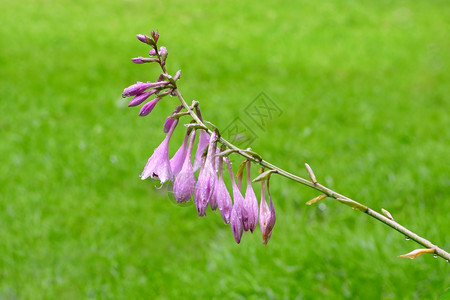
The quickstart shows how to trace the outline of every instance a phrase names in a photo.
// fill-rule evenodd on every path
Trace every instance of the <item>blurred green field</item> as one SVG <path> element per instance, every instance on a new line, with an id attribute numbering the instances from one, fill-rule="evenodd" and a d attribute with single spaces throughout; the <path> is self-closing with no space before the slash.
<path id="1" fill-rule="evenodd" d="M 450 264 L 429 255 L 410 260 L 396 257 L 419 247 L 384 225 L 329 199 L 312 207 L 303 204 L 318 193 L 278 176 L 270 182 L 278 218 L 268 247 L 262 246 L 260 234 L 245 234 L 241 245 L 235 245 L 229 226 L 225 226 L 217 212 L 199 219 L 194 206 L 178 207 L 150 181 L 141 181 L 138 176 L 150 154 L 163 138 L 162 123 L 176 102 L 176 98 L 160 103 L 150 117 L 138 118 L 138 109 L 129 109 L 120 96 L 123 88 L 135 82 L 156 79 L 157 66 L 131 64 L 130 57 L 145 56 L 148 50 L 134 35 L 160 29 L 160 44 L 169 48 L 168 71 L 183 70 L 179 88 L 187 100 L 200 100 L 204 117 L 224 129 L 237 116 L 248 122 L 243 108 L 263 91 L 284 111 L 264 129 L 253 128 L 258 136 L 252 147 L 266 159 L 301 176 L 307 176 L 302 164 L 309 162 L 320 182 L 377 210 L 387 208 L 400 223 L 449 251 L 450 141 L 450 7 L 447 1 L 420 0 L 416 1 L 291 1 L 133 1 L 1 0 L 0 11 L 0 299 L 245 299 L 436 299 L 450 286 Z"/>

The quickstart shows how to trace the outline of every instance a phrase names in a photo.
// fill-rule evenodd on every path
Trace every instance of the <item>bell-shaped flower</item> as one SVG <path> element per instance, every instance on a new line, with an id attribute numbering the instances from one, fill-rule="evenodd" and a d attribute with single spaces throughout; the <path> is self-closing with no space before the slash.
<path id="1" fill-rule="evenodd" d="M 234 199 L 233 207 L 231 213 L 230 222 L 233 234 L 235 240 L 239 245 L 243 232 L 243 222 L 244 216 L 242 215 L 243 211 L 243 207 L 244 199 L 236 183 L 230 161 L 226 157 L 226 161 L 229 172 L 231 179 L 232 185 L 233 201 Z"/>
<path id="2" fill-rule="evenodd" d="M 214 131 L 209 142 L 209 146 L 206 158 L 204 164 L 203 164 L 199 174 L 198 180 L 195 187 L 194 198 L 197 210 L 199 216 L 206 216 L 206 209 L 211 198 L 214 192 L 215 185 L 217 178 L 216 172 L 214 167 L 214 163 L 216 143 L 216 135 Z"/>
<path id="3" fill-rule="evenodd" d="M 263 240 L 263 244 L 266 245 L 271 237 L 273 227 L 274 227 L 276 219 L 275 212 L 274 208 L 269 189 L 269 184 L 267 184 L 268 188 L 268 192 L 270 205 L 270 209 L 265 199 L 264 182 L 263 180 L 261 183 L 261 197 L 259 217 L 259 222 Z"/>
<path id="4" fill-rule="evenodd" d="M 194 163 L 194 171 L 196 171 L 202 164 L 202 157 L 203 153 L 208 145 L 208 144 L 210 140 L 210 135 L 204 130 L 200 130 L 199 136 L 199 140 L 197 146 Z"/>
<path id="5" fill-rule="evenodd" d="M 173 188 L 174 196 L 177 202 L 177 203 L 188 202 L 191 198 L 194 191 L 195 183 L 195 177 L 193 169 L 191 162 L 191 155 L 192 151 L 193 143 L 195 139 L 195 131 L 191 131 L 189 144 L 183 165 L 180 172 L 176 175 Z"/>
<path id="6" fill-rule="evenodd" d="M 189 136 L 190 135 L 186 134 L 181 146 L 180 147 L 175 154 L 170 160 L 171 168 L 174 176 L 176 176 L 180 171 L 183 166 L 186 157 L 187 149 L 187 143 Z"/>
<path id="7" fill-rule="evenodd" d="M 243 228 L 242 223 L 238 215 L 239 208 L 235 205 L 234 204 L 231 212 L 230 223 L 232 230 L 233 236 L 237 244 L 239 244 L 241 240 L 243 232 Z"/>
<path id="8" fill-rule="evenodd" d="M 251 184 L 252 181 L 251 176 L 251 162 L 247 160 L 247 188 L 245 194 L 244 203 L 244 207 L 248 213 L 248 228 L 253 234 L 253 232 L 256 227 L 256 226 L 258 219 L 258 201 Z"/>
<path id="9" fill-rule="evenodd" d="M 219 170 L 219 176 L 215 189 L 213 198 L 214 198 L 223 219 L 226 224 L 230 223 L 230 219 L 232 207 L 233 206 L 231 198 L 224 181 L 223 176 L 223 157 L 219 156 L 219 162 L 218 166 Z M 212 207 L 211 202 L 210 205 Z"/>
<path id="10" fill-rule="evenodd" d="M 169 157 L 169 142 L 172 135 L 178 123 L 177 120 L 172 126 L 162 143 L 155 149 L 152 155 L 149 159 L 143 171 L 140 176 L 142 180 L 144 180 L 149 177 L 159 179 L 163 183 L 169 180 L 173 180 L 173 175 L 170 164 Z"/>

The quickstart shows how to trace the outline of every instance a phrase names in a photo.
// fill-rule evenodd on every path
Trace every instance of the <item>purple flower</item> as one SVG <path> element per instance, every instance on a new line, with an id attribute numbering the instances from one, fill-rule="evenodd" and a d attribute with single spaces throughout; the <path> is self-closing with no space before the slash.
<path id="1" fill-rule="evenodd" d="M 151 30 L 151 34 L 156 44 L 156 42 L 157 42 L 159 38 L 159 33 L 157 29 L 156 33 L 154 30 Z"/>
<path id="2" fill-rule="evenodd" d="M 137 106 L 141 104 L 143 102 L 149 97 L 157 92 L 159 90 L 153 89 L 147 92 L 144 92 L 135 96 L 128 104 L 129 107 Z"/>
<path id="3" fill-rule="evenodd" d="M 180 112 L 183 107 L 183 105 L 180 105 L 176 107 L 173 113 L 167 117 L 165 122 L 164 125 L 164 129 L 163 129 L 165 133 L 167 133 L 172 125 L 176 120 L 169 117 L 171 116 L 179 112 Z"/>
<path id="4" fill-rule="evenodd" d="M 175 200 L 179 203 L 186 202 L 190 200 L 192 195 L 194 191 L 195 181 L 195 177 L 193 169 L 191 162 L 191 155 L 192 151 L 193 143 L 195 139 L 195 130 L 190 135 L 190 139 L 188 148 L 183 165 L 180 172 L 176 175 L 173 188 Z"/>
<path id="5" fill-rule="evenodd" d="M 161 46 L 159 51 L 159 55 L 160 55 L 162 61 L 165 61 L 168 55 L 168 52 L 166 48 L 167 47 Z"/>
<path id="6" fill-rule="evenodd" d="M 243 232 L 243 215 L 242 217 L 244 199 L 236 183 L 233 172 L 231 167 L 231 163 L 229 161 L 226 157 L 226 161 L 232 183 L 233 197 L 234 202 L 233 207 L 231 213 L 230 222 L 233 235 L 235 240 L 239 245 Z"/>
<path id="7" fill-rule="evenodd" d="M 142 107 L 139 113 L 140 116 L 145 116 L 149 114 L 154 108 L 156 105 L 156 104 L 162 99 L 158 97 L 156 98 L 142 106 Z"/>
<path id="8" fill-rule="evenodd" d="M 173 174 L 175 176 L 179 173 L 183 166 L 186 157 L 187 147 L 187 141 L 190 135 L 186 134 L 182 144 L 170 161 L 171 166 Z"/>
<path id="9" fill-rule="evenodd" d="M 219 157 L 219 178 L 216 185 L 213 198 L 214 198 L 223 219 L 226 224 L 230 223 L 230 219 L 232 207 L 232 201 L 230 195 L 224 182 L 223 175 L 223 157 Z"/>
<path id="10" fill-rule="evenodd" d="M 200 171 L 199 175 L 198 180 L 195 187 L 194 198 L 197 210 L 199 216 L 205 216 L 207 207 L 211 197 L 213 195 L 216 181 L 217 180 L 216 173 L 214 166 L 214 157 L 216 145 L 216 135 L 214 131 L 209 142 L 209 146 L 207 155 L 204 163 Z"/>
<path id="11" fill-rule="evenodd" d="M 238 215 L 238 210 L 240 209 L 235 206 L 237 205 L 234 205 L 232 209 L 231 214 L 230 222 L 232 230 L 233 236 L 237 244 L 239 244 L 240 243 L 243 232 L 243 228 L 242 223 Z"/>
<path id="12" fill-rule="evenodd" d="M 149 51 L 149 55 L 152 56 L 156 55 L 157 54 L 155 49 L 150 49 Z"/>
<path id="13" fill-rule="evenodd" d="M 140 41 L 144 43 L 149 44 L 151 40 L 151 38 L 149 36 L 141 34 L 137 34 L 136 36 L 138 39 Z"/>
<path id="14" fill-rule="evenodd" d="M 172 135 L 178 123 L 178 119 L 177 122 L 173 124 L 170 130 L 163 141 L 154 151 L 152 155 L 149 159 L 143 171 L 140 176 L 142 180 L 144 180 L 149 177 L 153 178 L 157 178 L 163 183 L 169 180 L 173 180 L 173 176 L 170 164 L 169 157 L 169 142 Z"/>
<path id="15" fill-rule="evenodd" d="M 245 199 L 244 206 L 248 213 L 248 225 L 249 229 L 253 234 L 253 232 L 256 227 L 256 226 L 258 219 L 258 201 L 255 194 L 251 184 L 252 180 L 251 179 L 251 162 L 247 160 L 247 187 L 245 195 Z"/>
<path id="16" fill-rule="evenodd" d="M 210 138 L 209 134 L 204 130 L 200 130 L 199 139 L 195 156 L 194 165 L 194 171 L 195 171 L 201 166 L 202 158 L 203 153 L 208 145 Z"/>
<path id="17" fill-rule="evenodd" d="M 136 57 L 131 59 L 133 63 L 140 64 L 141 64 L 145 63 L 145 59 L 143 57 L 139 56 L 140 57 Z"/>
<path id="18" fill-rule="evenodd" d="M 151 87 L 152 87 L 152 83 L 137 82 L 137 83 L 130 86 L 124 89 L 123 94 L 122 92 L 122 97 L 127 97 L 139 95 L 143 93 L 143 92 Z"/>
<path id="19" fill-rule="evenodd" d="M 272 230 L 275 224 L 276 219 L 275 212 L 269 189 L 269 184 L 267 183 L 269 199 L 270 203 L 270 210 L 265 199 L 264 182 L 263 180 L 261 183 L 261 199 L 259 217 L 260 227 L 262 235 L 264 245 L 267 245 L 272 233 Z"/>

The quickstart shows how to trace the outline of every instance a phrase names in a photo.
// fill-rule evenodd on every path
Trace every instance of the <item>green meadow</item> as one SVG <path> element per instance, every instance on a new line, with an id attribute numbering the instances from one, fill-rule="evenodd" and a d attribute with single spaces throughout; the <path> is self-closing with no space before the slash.
<path id="1" fill-rule="evenodd" d="M 311 164 L 319 182 L 378 211 L 385 207 L 400 223 L 443 248 L 450 251 L 450 71 L 450 4 L 444 0 L 304 1 L 135 1 L 1 0 L 0 11 L 0 299 L 438 299 L 450 285 L 450 263 L 427 254 L 412 260 L 397 257 L 421 246 L 374 219 L 328 198 L 310 207 L 304 204 L 319 193 L 278 175 L 270 180 L 277 219 L 270 242 L 264 247 L 258 228 L 254 234 L 245 233 L 240 245 L 235 244 L 230 227 L 224 224 L 218 212 L 208 209 L 207 217 L 198 218 L 194 205 L 177 206 L 164 189 L 158 190 L 153 181 L 141 181 L 139 176 L 148 158 L 163 139 L 162 123 L 178 103 L 176 98 L 165 98 L 147 118 L 138 117 L 139 108 L 129 108 L 121 95 L 124 88 L 138 81 L 155 81 L 159 74 L 158 65 L 133 65 L 130 58 L 147 55 L 149 48 L 134 37 L 137 33 L 149 34 L 152 28 L 160 31 L 160 44 L 168 48 L 167 69 L 173 74 L 180 68 L 183 74 L 177 86 L 188 101 L 200 100 L 203 117 L 224 130 L 237 117 L 250 127 L 256 137 L 250 146 L 267 160 L 299 176 L 307 177 L 304 162 Z M 259 128 L 246 113 L 246 108 L 263 91 L 282 111 Z M 179 147 L 184 133 L 179 127 L 171 142 L 171 154 Z"/>

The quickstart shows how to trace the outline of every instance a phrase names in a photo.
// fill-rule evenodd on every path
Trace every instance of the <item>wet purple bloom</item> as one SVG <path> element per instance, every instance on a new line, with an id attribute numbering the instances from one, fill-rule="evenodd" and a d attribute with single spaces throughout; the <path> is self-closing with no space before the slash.
<path id="1" fill-rule="evenodd" d="M 268 192 L 270 204 L 270 209 L 265 199 L 264 182 L 263 180 L 261 183 L 261 199 L 259 217 L 260 227 L 262 235 L 263 240 L 263 244 L 266 245 L 271 237 L 273 227 L 274 227 L 276 219 L 275 211 L 273 205 L 273 204 L 269 190 L 269 184 L 268 187 Z"/>
<path id="2" fill-rule="evenodd" d="M 243 232 L 243 214 L 242 216 L 244 199 L 236 183 L 232 169 L 230 161 L 226 157 L 226 161 L 232 183 L 233 198 L 234 202 L 233 207 L 231 213 L 230 222 L 233 234 L 235 240 L 239 245 Z"/>
<path id="3" fill-rule="evenodd" d="M 152 87 L 152 83 L 150 83 L 138 82 L 124 89 L 123 94 L 122 92 L 122 97 L 126 97 L 135 96 L 141 94 L 146 90 Z"/>
<path id="4" fill-rule="evenodd" d="M 219 157 L 219 162 L 218 166 L 219 172 L 219 177 L 215 188 L 214 197 L 222 217 L 225 223 L 228 224 L 230 221 L 231 212 L 232 208 L 232 202 L 231 198 L 224 181 L 223 176 L 223 157 Z"/>
<path id="5" fill-rule="evenodd" d="M 149 177 L 159 179 L 163 183 L 169 180 L 173 180 L 173 176 L 170 164 L 169 157 L 169 142 L 172 135 L 178 123 L 179 122 L 175 122 L 172 126 L 170 130 L 163 141 L 154 151 L 152 155 L 149 159 L 143 171 L 140 176 L 142 180 L 144 180 Z"/>
<path id="6" fill-rule="evenodd" d="M 143 105 L 139 113 L 140 116 L 146 116 L 153 110 L 156 105 L 161 99 L 162 98 L 156 98 L 151 101 Z"/>
<path id="7" fill-rule="evenodd" d="M 195 171 L 201 166 L 202 158 L 203 153 L 208 145 L 210 139 L 210 135 L 204 130 L 200 130 L 199 139 L 195 156 L 194 165 L 194 171 Z"/>
<path id="8" fill-rule="evenodd" d="M 190 139 L 188 148 L 183 165 L 180 172 L 176 175 L 173 188 L 175 200 L 179 203 L 186 202 L 190 200 L 192 195 L 194 191 L 195 183 L 195 177 L 193 169 L 191 162 L 191 156 L 193 145 L 195 138 L 195 130 L 190 135 Z"/>
<path id="9" fill-rule="evenodd" d="M 138 106 L 152 95 L 156 93 L 159 90 L 153 89 L 147 92 L 144 92 L 140 94 L 135 96 L 128 104 L 129 107 Z"/>
<path id="10" fill-rule="evenodd" d="M 256 227 L 256 226 L 258 219 L 258 201 L 251 184 L 252 181 L 251 176 L 251 163 L 249 160 L 247 163 L 247 187 L 245 195 L 245 201 L 244 206 L 248 213 L 248 225 L 249 229 L 253 234 L 253 232 Z"/>
<path id="11" fill-rule="evenodd" d="M 177 106 L 172 114 L 168 117 L 167 117 L 165 122 L 164 125 L 164 132 L 168 132 L 171 126 L 175 121 L 177 119 L 172 119 L 169 117 L 171 116 L 179 112 L 180 112 L 183 107 L 183 105 L 178 105 L 180 106 Z"/>
<path id="12" fill-rule="evenodd" d="M 186 134 L 182 144 L 170 161 L 171 166 L 174 176 L 176 176 L 180 171 L 183 166 L 186 157 L 187 149 L 187 140 L 188 142 L 189 135 Z"/>
<path id="13" fill-rule="evenodd" d="M 214 160 L 216 144 L 216 134 L 213 132 L 209 142 L 209 146 L 205 162 L 202 167 L 199 174 L 198 180 L 195 187 L 194 198 L 197 210 L 199 216 L 206 216 L 206 209 L 209 203 L 210 199 L 214 192 L 215 184 L 217 179 L 216 172 L 214 166 Z"/>
<path id="14" fill-rule="evenodd" d="M 240 209 L 235 206 L 237 205 L 234 205 L 231 212 L 230 222 L 232 230 L 233 236 L 237 244 L 239 244 L 241 240 L 243 232 L 243 228 L 242 223 L 238 215 L 238 210 Z"/>

